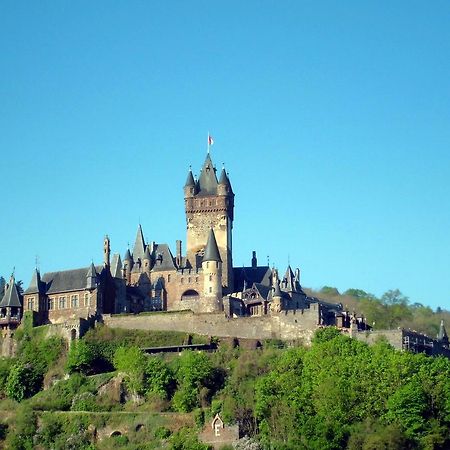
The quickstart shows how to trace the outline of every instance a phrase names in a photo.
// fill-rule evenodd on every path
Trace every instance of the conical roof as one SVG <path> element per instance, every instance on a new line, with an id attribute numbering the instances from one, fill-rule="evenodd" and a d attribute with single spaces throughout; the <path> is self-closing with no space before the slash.
<path id="1" fill-rule="evenodd" d="M 277 279 L 274 280 L 273 289 L 273 297 L 282 297 L 282 295 L 279 284 L 279 280 Z"/>
<path id="2" fill-rule="evenodd" d="M 132 261 L 132 257 L 129 249 L 128 248 L 124 256 L 124 261 Z"/>
<path id="3" fill-rule="evenodd" d="M 136 236 L 135 244 L 133 250 L 133 257 L 136 261 L 139 257 L 142 261 L 145 251 L 145 243 L 142 228 L 140 224 L 139 224 Z"/>
<path id="4" fill-rule="evenodd" d="M 292 292 L 292 291 L 296 291 L 296 288 L 295 277 L 290 265 L 288 265 L 286 272 L 284 277 L 286 281 L 286 290 Z"/>
<path id="5" fill-rule="evenodd" d="M 97 276 L 97 272 L 95 267 L 93 263 L 94 262 L 92 262 L 88 270 L 88 272 L 86 276 L 87 278 L 91 277 L 95 277 Z"/>
<path id="6" fill-rule="evenodd" d="M 444 325 L 444 322 L 445 321 L 441 320 L 439 332 L 438 336 L 438 340 L 444 343 L 449 343 L 449 339 Z"/>
<path id="7" fill-rule="evenodd" d="M 209 152 L 205 159 L 200 175 L 198 182 L 199 194 L 213 195 L 217 193 L 217 187 L 218 183 L 216 175 L 216 170 L 210 157 Z"/>
<path id="8" fill-rule="evenodd" d="M 29 287 L 26 289 L 25 293 L 28 294 L 36 293 L 40 293 L 44 291 L 44 287 L 42 282 L 41 279 L 39 270 L 35 267 Z"/>
<path id="9" fill-rule="evenodd" d="M 211 228 L 208 236 L 208 240 L 205 249 L 203 258 L 203 262 L 210 261 L 215 261 L 222 262 L 217 244 L 217 243 L 213 229 Z"/>
<path id="10" fill-rule="evenodd" d="M 192 171 L 190 168 L 189 170 L 186 182 L 184 187 L 194 187 L 195 185 L 195 181 L 193 176 Z"/>
<path id="11" fill-rule="evenodd" d="M 146 259 L 150 260 L 151 259 L 151 255 L 149 250 L 149 246 L 147 245 L 145 249 L 145 251 L 143 257 L 144 261 Z"/>
<path id="12" fill-rule="evenodd" d="M 225 170 L 225 168 L 223 168 L 220 175 L 219 184 L 227 186 L 231 191 L 231 184 L 228 176 Z"/>
<path id="13" fill-rule="evenodd" d="M 89 289 L 95 289 L 97 286 L 97 274 L 96 269 L 93 263 L 91 263 L 86 276 L 86 288 Z"/>
<path id="14" fill-rule="evenodd" d="M 16 286 L 14 278 L 12 277 L 8 287 L 3 298 L 0 303 L 0 307 L 22 307 L 20 300 L 19 294 Z"/>
<path id="15" fill-rule="evenodd" d="M 112 258 L 112 260 L 110 268 L 111 275 L 116 278 L 122 278 L 122 263 L 121 258 L 119 254 L 114 254 Z"/>

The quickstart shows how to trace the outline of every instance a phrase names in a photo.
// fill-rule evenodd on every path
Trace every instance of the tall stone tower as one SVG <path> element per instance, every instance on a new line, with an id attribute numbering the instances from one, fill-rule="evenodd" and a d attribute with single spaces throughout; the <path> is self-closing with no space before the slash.
<path id="1" fill-rule="evenodd" d="M 201 267 L 203 254 L 206 246 L 210 230 L 213 229 L 222 262 L 222 282 L 225 293 L 232 292 L 234 287 L 233 278 L 232 253 L 232 233 L 234 209 L 234 196 L 229 179 L 223 168 L 219 179 L 217 181 L 216 170 L 208 152 L 198 180 L 195 180 L 190 169 L 184 189 L 185 207 L 187 226 L 187 257 L 193 267 Z"/>

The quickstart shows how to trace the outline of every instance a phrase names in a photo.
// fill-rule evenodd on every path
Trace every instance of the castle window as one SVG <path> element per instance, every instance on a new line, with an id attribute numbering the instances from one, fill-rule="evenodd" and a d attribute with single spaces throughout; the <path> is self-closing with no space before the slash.
<path id="1" fill-rule="evenodd" d="M 191 277 L 188 277 L 188 283 L 191 283 Z"/>
<path id="2" fill-rule="evenodd" d="M 27 308 L 29 310 L 33 310 L 34 308 L 34 297 L 30 297 L 29 299 L 28 297 Z"/>
<path id="3" fill-rule="evenodd" d="M 212 275 L 209 275 L 209 281 L 212 281 Z"/>
<path id="4" fill-rule="evenodd" d="M 212 288 L 210 285 L 209 289 L 209 293 L 212 293 Z"/>
<path id="5" fill-rule="evenodd" d="M 84 306 L 87 307 L 89 306 L 89 294 L 86 292 L 84 295 Z"/>
<path id="6" fill-rule="evenodd" d="M 71 307 L 74 308 L 78 308 L 79 304 L 78 299 L 78 295 L 72 295 L 71 298 Z"/>
<path id="7" fill-rule="evenodd" d="M 167 277 L 167 282 L 170 282 L 171 276 L 169 273 Z"/>
<path id="8" fill-rule="evenodd" d="M 207 262 L 206 265 L 207 268 L 209 268 L 209 262 Z"/>
<path id="9" fill-rule="evenodd" d="M 66 299 L 63 295 L 62 297 L 59 297 L 59 309 L 65 309 L 66 307 Z"/>
<path id="10" fill-rule="evenodd" d="M 182 283 L 183 285 L 184 280 L 182 277 L 180 280 L 181 285 Z"/>
<path id="11" fill-rule="evenodd" d="M 197 278 L 196 276 L 195 281 L 197 284 L 199 280 L 198 281 L 198 277 Z"/>
<path id="12" fill-rule="evenodd" d="M 52 310 L 56 307 L 55 306 L 54 298 L 49 298 L 48 301 L 48 310 Z"/>

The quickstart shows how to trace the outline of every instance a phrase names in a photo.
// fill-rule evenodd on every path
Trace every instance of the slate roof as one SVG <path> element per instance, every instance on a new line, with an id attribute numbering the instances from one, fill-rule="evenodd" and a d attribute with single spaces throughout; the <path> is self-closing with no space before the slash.
<path id="1" fill-rule="evenodd" d="M 200 175 L 198 182 L 199 195 L 215 195 L 217 192 L 217 187 L 218 183 L 216 175 L 216 170 L 210 157 L 209 152 L 205 159 Z"/>
<path id="2" fill-rule="evenodd" d="M 207 243 L 204 252 L 203 258 L 202 260 L 203 262 L 208 261 L 215 261 L 222 262 L 217 244 L 217 243 L 213 229 L 211 228 L 209 232 Z"/>
<path id="3" fill-rule="evenodd" d="M 122 278 L 122 264 L 120 254 L 113 254 L 110 267 L 111 275 L 116 278 Z"/>
<path id="4" fill-rule="evenodd" d="M 152 269 L 152 271 L 160 271 L 177 270 L 174 263 L 174 259 L 169 247 L 167 244 L 155 244 L 152 255 L 154 262 Z"/>
<path id="5" fill-rule="evenodd" d="M 243 291 L 245 279 L 247 286 L 251 286 L 255 283 L 260 283 L 270 287 L 271 270 L 269 266 L 259 266 L 254 268 L 252 267 L 245 267 L 233 268 L 234 282 L 235 287 L 233 291 L 238 292 Z"/>
<path id="6" fill-rule="evenodd" d="M 42 276 L 42 281 L 46 283 L 46 293 L 49 294 L 80 290 L 86 289 L 87 277 L 89 270 L 90 272 L 91 267 L 87 267 L 83 268 L 47 273 Z M 102 271 L 102 266 L 98 266 L 94 268 L 98 274 Z"/>
<path id="7" fill-rule="evenodd" d="M 125 260 L 123 261 L 133 261 L 131 254 L 129 249 L 128 248 L 125 254 L 123 259 Z"/>
<path id="8" fill-rule="evenodd" d="M 192 170 L 189 170 L 186 182 L 184 187 L 190 187 L 195 186 L 195 183 L 194 178 L 192 172 Z"/>
<path id="9" fill-rule="evenodd" d="M 15 282 L 14 278 L 12 278 L 6 291 L 0 303 L 0 307 L 22 307 L 22 305 L 20 301 L 19 295 Z"/>
<path id="10" fill-rule="evenodd" d="M 444 343 L 448 343 L 449 341 L 449 339 L 444 325 L 444 321 L 442 320 L 441 320 L 439 332 L 438 336 L 438 340 Z"/>
<path id="11" fill-rule="evenodd" d="M 232 191 L 231 184 L 228 176 L 225 170 L 225 168 L 223 168 L 220 175 L 219 184 L 221 184 L 229 187 L 230 191 Z"/>
<path id="12" fill-rule="evenodd" d="M 260 283 L 254 283 L 254 287 L 256 288 L 260 295 L 262 297 L 267 300 L 268 300 L 270 295 L 271 289 L 270 287 Z"/>
<path id="13" fill-rule="evenodd" d="M 36 268 L 33 273 L 31 281 L 28 288 L 26 289 L 24 293 L 27 294 L 40 293 L 45 292 L 45 285 L 41 280 L 40 273 L 38 269 Z"/>
<path id="14" fill-rule="evenodd" d="M 133 257 L 135 261 L 139 258 L 142 260 L 144 256 L 145 250 L 146 245 L 145 244 L 142 228 L 140 224 L 139 224 L 137 232 L 134 246 L 133 251 Z"/>
<path id="15" fill-rule="evenodd" d="M 282 297 L 282 294 L 280 288 L 278 279 L 277 281 L 276 279 L 273 288 L 273 297 L 277 296 L 278 297 Z"/>
<path id="16" fill-rule="evenodd" d="M 145 249 L 144 256 L 143 254 L 143 259 L 146 259 L 151 260 L 151 255 L 149 250 L 149 246 L 147 245 Z"/>

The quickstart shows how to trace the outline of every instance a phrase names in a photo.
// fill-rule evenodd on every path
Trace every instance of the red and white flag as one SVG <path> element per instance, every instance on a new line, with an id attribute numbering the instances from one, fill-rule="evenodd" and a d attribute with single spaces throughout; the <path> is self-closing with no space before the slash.
<path id="1" fill-rule="evenodd" d="M 214 141 L 212 136 L 210 135 L 208 135 L 208 145 L 211 146 L 214 144 Z"/>

